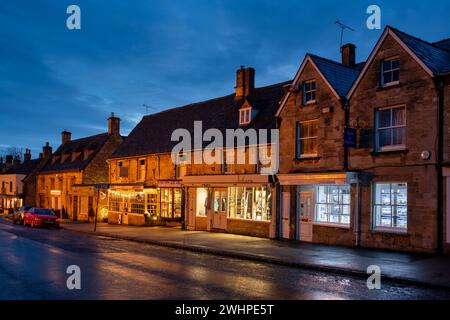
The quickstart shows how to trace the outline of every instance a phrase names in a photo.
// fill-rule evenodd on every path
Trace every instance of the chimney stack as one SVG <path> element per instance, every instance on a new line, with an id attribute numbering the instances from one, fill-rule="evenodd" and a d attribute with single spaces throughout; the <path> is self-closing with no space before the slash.
<path id="1" fill-rule="evenodd" d="M 61 143 L 64 144 L 67 142 L 71 141 L 71 132 L 69 132 L 66 130 L 64 130 L 61 134 Z"/>
<path id="2" fill-rule="evenodd" d="M 6 165 L 12 165 L 13 161 L 13 156 L 11 155 L 6 155 L 5 162 Z"/>
<path id="3" fill-rule="evenodd" d="M 356 46 L 350 43 L 343 45 L 341 49 L 342 49 L 342 64 L 348 66 L 355 66 L 356 64 Z"/>
<path id="4" fill-rule="evenodd" d="M 25 149 L 24 158 L 24 162 L 32 160 L 31 159 L 31 150 L 29 149 Z"/>
<path id="5" fill-rule="evenodd" d="M 255 69 L 250 67 L 248 68 L 241 66 L 236 73 L 236 86 L 235 88 L 236 92 L 235 96 L 236 100 L 252 96 L 254 92 L 255 86 Z"/>
<path id="6" fill-rule="evenodd" d="M 112 112 L 110 117 L 108 119 L 108 133 L 111 135 L 120 135 L 120 118 L 116 117 L 115 116 L 113 112 Z"/>
<path id="7" fill-rule="evenodd" d="M 52 155 L 52 148 L 49 143 L 50 142 L 46 142 L 45 146 L 43 148 L 43 156 L 46 158 L 50 158 Z"/>
<path id="8" fill-rule="evenodd" d="M 14 166 L 16 167 L 20 166 L 21 162 L 20 155 L 16 154 L 18 155 L 15 155 L 14 160 Z"/>

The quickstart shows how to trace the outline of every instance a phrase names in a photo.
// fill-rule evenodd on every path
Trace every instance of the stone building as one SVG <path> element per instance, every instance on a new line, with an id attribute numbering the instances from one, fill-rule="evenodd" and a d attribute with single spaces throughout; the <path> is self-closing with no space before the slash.
<path id="1" fill-rule="evenodd" d="M 237 164 L 232 161 L 222 161 L 226 150 L 223 145 L 210 151 L 221 160 L 207 164 L 203 159 L 198 163 L 193 162 L 195 155 L 204 148 L 208 149 L 209 141 L 200 141 L 200 145 L 191 144 L 178 155 L 184 160 L 172 161 L 171 152 L 178 142 L 172 140 L 172 134 L 178 129 L 188 133 L 191 138 L 212 129 L 224 136 L 226 129 L 275 129 L 274 113 L 283 94 L 283 88 L 288 82 L 260 88 L 254 86 L 254 68 L 242 68 L 237 71 L 236 92 L 227 96 L 172 109 L 144 117 L 109 160 L 111 181 L 109 215 L 111 223 L 137 224 L 152 223 L 152 221 L 181 221 L 190 230 L 213 230 L 267 237 L 275 237 L 275 202 L 276 196 L 272 177 L 268 175 L 261 175 L 261 167 L 258 162 Z M 247 158 L 251 149 L 248 143 L 233 148 L 236 152 L 240 148 Z M 201 123 L 200 133 L 196 132 L 195 123 Z M 270 147 L 270 140 L 264 144 Z"/>
<path id="2" fill-rule="evenodd" d="M 391 27 L 387 27 L 378 42 L 348 96 L 350 103 L 350 121 L 358 131 L 359 140 L 356 147 L 349 150 L 349 170 L 366 173 L 370 178 L 370 182 L 361 186 L 360 207 L 357 228 L 357 244 L 366 247 L 400 250 L 433 252 L 442 249 L 450 240 L 446 234 L 450 228 L 449 196 L 448 181 L 445 166 L 450 156 L 449 123 L 450 100 L 449 93 L 450 53 L 449 49 L 450 41 L 446 40 L 435 43 L 430 43 L 407 34 Z"/>
<path id="3" fill-rule="evenodd" d="M 342 64 L 311 54 L 307 54 L 295 77 L 289 92 L 285 95 L 276 116 L 279 120 L 280 138 L 280 169 L 278 177 L 281 188 L 279 233 L 281 238 L 312 242 L 348 245 L 354 245 L 353 220 L 355 207 L 350 204 L 356 202 L 357 192 L 356 183 L 359 178 L 358 174 L 348 170 L 346 156 L 348 151 L 344 144 L 344 133 L 348 116 L 346 95 L 360 72 L 362 64 L 355 64 L 355 45 L 349 44 L 342 47 Z"/>
<path id="4" fill-rule="evenodd" d="M 123 138 L 120 134 L 120 119 L 112 114 L 108 120 L 108 132 L 75 140 L 71 140 L 71 133 L 66 131 L 62 132 L 61 146 L 54 152 L 46 165 L 37 174 L 36 206 L 54 209 L 62 218 L 68 218 L 74 221 L 89 221 L 89 209 L 98 210 L 98 220 L 107 218 L 107 185 L 109 181 L 108 166 L 106 161 L 122 142 Z"/>
<path id="5" fill-rule="evenodd" d="M 280 123 L 280 172 L 278 176 L 282 190 L 280 213 L 280 235 L 285 238 L 321 243 L 420 252 L 434 252 L 448 247 L 450 228 L 448 165 L 450 143 L 448 89 L 450 65 L 449 40 L 430 43 L 404 33 L 388 26 L 366 62 L 357 64 L 355 60 L 355 46 L 350 44 L 342 47 L 342 64 L 307 54 L 290 90 L 284 98 L 277 115 Z"/>
<path id="6" fill-rule="evenodd" d="M 32 159 L 30 150 L 26 148 L 23 158 L 22 163 L 18 155 L 16 155 L 15 160 L 11 155 L 7 157 L 7 164 L 9 164 L 5 170 L 0 175 L 0 184 L 1 188 L 0 193 L 0 211 L 10 209 L 15 209 L 24 205 L 33 206 L 34 204 L 35 192 L 33 188 L 33 184 L 30 178 L 36 172 L 45 164 L 46 160 L 41 153 L 38 159 Z M 47 145 L 42 149 L 46 150 Z"/>

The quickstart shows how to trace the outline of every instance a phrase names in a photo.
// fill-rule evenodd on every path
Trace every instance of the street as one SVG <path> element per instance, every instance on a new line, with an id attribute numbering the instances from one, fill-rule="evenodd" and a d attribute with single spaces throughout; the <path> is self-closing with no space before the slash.
<path id="1" fill-rule="evenodd" d="M 109 238 L 84 235 L 61 230 L 31 229 L 1 221 L 0 226 L 0 241 L 1 245 L 0 264 L 0 299 L 450 299 L 450 291 L 434 290 L 383 283 L 381 290 L 368 290 L 364 279 L 341 276 L 274 265 L 221 257 Z M 68 290 L 66 284 L 67 277 L 66 270 L 69 265 L 78 265 L 81 269 L 81 290 Z"/>

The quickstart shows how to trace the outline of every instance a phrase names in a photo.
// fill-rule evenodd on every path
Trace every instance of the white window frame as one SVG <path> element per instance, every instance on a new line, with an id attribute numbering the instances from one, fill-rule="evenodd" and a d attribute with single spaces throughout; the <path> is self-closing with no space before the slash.
<path id="1" fill-rule="evenodd" d="M 407 234 L 408 230 L 408 216 L 409 218 L 408 209 L 408 182 L 386 182 L 381 181 L 377 182 L 372 182 L 372 214 L 371 220 L 372 219 L 371 223 L 373 231 L 385 232 L 396 233 Z M 392 185 L 398 184 L 402 184 L 406 185 L 406 205 L 402 205 L 392 204 L 389 205 L 377 204 L 376 197 L 377 193 L 376 192 L 376 185 L 382 185 L 390 185 L 390 194 L 392 197 Z M 394 227 L 378 226 L 376 225 L 377 217 L 377 212 L 376 208 L 379 206 L 381 207 L 384 206 L 391 206 L 391 226 L 392 224 L 394 215 L 392 209 L 399 207 L 406 207 L 406 228 Z"/>
<path id="2" fill-rule="evenodd" d="M 407 127 L 406 106 L 404 105 L 396 105 L 387 107 L 379 108 L 375 110 L 376 113 L 375 118 L 376 140 L 376 151 L 384 152 L 389 151 L 397 151 L 406 149 L 406 131 Z M 396 129 L 400 129 L 404 127 L 404 143 L 396 145 L 392 144 L 387 146 L 380 147 L 380 134 L 381 130 Z M 392 121 L 393 117 L 392 117 L 394 109 L 403 109 L 405 113 L 405 120 L 403 125 L 399 125 L 393 126 Z M 380 112 L 385 110 L 390 110 L 390 120 L 391 124 L 387 127 L 379 127 L 380 117 Z M 393 136 L 391 132 L 391 141 L 392 143 Z"/>
<path id="3" fill-rule="evenodd" d="M 339 227 L 350 228 L 351 222 L 351 186 L 348 184 L 337 185 L 329 184 L 319 184 L 315 186 L 315 210 L 314 223 L 315 225 L 334 226 Z M 319 202 L 319 187 L 331 188 L 329 187 L 341 188 L 345 187 L 349 189 L 349 203 L 340 202 L 340 196 L 337 205 L 343 210 L 343 206 L 348 206 L 349 212 L 348 214 L 348 223 L 342 223 L 330 222 L 329 219 L 332 214 L 327 212 L 327 222 L 318 221 L 319 211 L 318 209 L 320 205 L 330 206 L 336 203 L 331 202 L 324 202 Z M 341 216 L 347 216 L 347 215 L 342 213 L 343 211 L 337 215 Z M 340 189 L 339 196 L 342 194 Z"/>
<path id="4" fill-rule="evenodd" d="M 308 104 L 312 104 L 316 103 L 317 97 L 317 84 L 315 79 L 311 80 L 309 80 L 304 82 L 304 93 L 303 91 L 304 99 L 304 103 L 308 105 Z M 307 91 L 306 86 L 312 83 L 314 83 L 314 89 L 310 89 L 308 90 Z M 314 99 L 310 99 L 310 100 L 307 99 L 307 95 L 308 93 L 312 94 L 313 92 L 314 96 Z"/>
<path id="5" fill-rule="evenodd" d="M 319 129 L 318 123 L 319 119 L 315 119 L 313 120 L 303 121 L 297 122 L 296 135 L 296 153 L 297 151 L 296 157 L 297 159 L 312 158 L 316 157 L 318 156 L 318 152 L 317 152 L 313 154 L 303 154 L 301 153 L 301 149 L 302 141 L 307 140 L 311 140 L 315 139 L 317 144 L 317 149 L 318 147 L 318 127 Z M 313 122 L 317 123 L 317 135 L 315 136 L 302 137 L 300 133 L 301 131 L 301 126 L 308 124 L 315 123 Z"/>
<path id="6" fill-rule="evenodd" d="M 387 87 L 399 84 L 400 83 L 400 57 L 398 56 L 394 57 L 393 57 L 381 60 L 381 81 L 382 87 Z M 385 82 L 385 77 L 383 76 L 387 73 L 392 73 L 396 71 L 398 71 L 399 73 L 399 80 L 397 80 L 389 82 Z M 392 62 L 394 61 L 398 61 L 399 63 L 399 64 L 398 68 L 392 69 L 387 70 L 389 71 L 384 70 L 384 63 L 386 62 L 390 62 L 391 64 L 391 69 L 392 67 Z"/>
<path id="7" fill-rule="evenodd" d="M 252 118 L 252 109 L 250 108 L 244 108 L 239 110 L 240 114 L 239 119 L 239 124 L 242 125 L 248 124 L 251 122 Z"/>

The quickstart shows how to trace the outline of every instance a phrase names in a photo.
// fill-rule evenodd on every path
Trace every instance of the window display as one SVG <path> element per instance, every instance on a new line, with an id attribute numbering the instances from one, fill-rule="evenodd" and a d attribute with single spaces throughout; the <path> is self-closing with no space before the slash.
<path id="1" fill-rule="evenodd" d="M 388 184 L 384 183 L 376 183 L 374 186 L 374 209 L 373 222 L 374 228 L 389 228 L 407 230 L 407 183 L 401 183 Z"/>
<path id="2" fill-rule="evenodd" d="M 196 215 L 199 216 L 206 216 L 207 201 L 208 195 L 208 189 L 206 188 L 197 188 L 196 191 Z"/>
<path id="3" fill-rule="evenodd" d="M 346 225 L 350 224 L 350 185 L 320 185 L 316 187 L 316 215 L 315 219 L 316 223 L 324 223 Z"/>
<path id="4" fill-rule="evenodd" d="M 229 197 L 228 206 L 229 206 L 228 213 L 229 218 L 236 219 L 241 219 L 261 221 L 270 221 L 271 217 L 271 192 L 269 188 L 263 187 L 230 187 L 228 190 Z"/>

